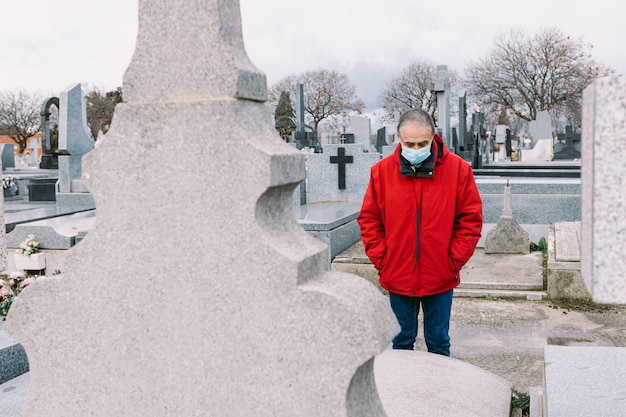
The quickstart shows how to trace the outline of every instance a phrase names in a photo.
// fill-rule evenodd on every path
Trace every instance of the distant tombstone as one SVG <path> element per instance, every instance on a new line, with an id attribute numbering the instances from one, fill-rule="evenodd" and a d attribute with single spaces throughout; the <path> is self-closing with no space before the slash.
<path id="1" fill-rule="evenodd" d="M 378 152 L 382 154 L 383 152 L 383 147 L 389 145 L 388 141 L 387 140 L 387 128 L 384 126 L 377 130 L 376 141 L 376 148 Z"/>
<path id="2" fill-rule="evenodd" d="M 447 65 L 437 65 L 437 75 L 435 80 L 434 91 L 437 95 L 438 121 L 437 125 L 441 133 L 440 134 L 445 144 L 449 149 L 453 149 L 450 125 L 450 101 L 449 97 L 450 93 L 450 79 Z"/>
<path id="3" fill-rule="evenodd" d="M 398 145 L 399 146 L 398 144 L 393 144 L 395 145 L 389 145 L 383 146 L 382 153 L 382 157 L 386 157 L 394 153 L 394 152 Z"/>
<path id="4" fill-rule="evenodd" d="M 113 123 L 104 140 L 84 157 L 86 182 L 98 200 L 97 223 L 77 246 L 65 255 L 63 274 L 38 280 L 24 291 L 11 309 L 5 327 L 25 347 L 30 367 L 28 394 L 22 417 L 103 416 L 236 416 L 277 417 L 308 416 L 385 416 L 374 378 L 374 357 L 386 348 L 399 327 L 386 299 L 373 285 L 360 277 L 328 270 L 328 247 L 302 230 L 293 214 L 291 197 L 295 186 L 305 178 L 305 156 L 280 140 L 268 108 L 265 75 L 251 64 L 244 50 L 239 1 L 139 0 L 139 28 L 135 52 L 123 79 L 124 102 L 116 105 Z M 247 152 L 232 153 L 234 141 Z M 192 142 L 196 152 L 179 151 Z"/>
<path id="5" fill-rule="evenodd" d="M 568 125 L 564 134 L 557 134 L 558 143 L 554 147 L 554 159 L 560 160 L 579 159 L 581 156 L 581 146 L 580 139 L 581 137 L 580 133 L 574 132 L 572 126 Z"/>
<path id="6" fill-rule="evenodd" d="M 507 157 L 511 157 L 513 153 L 512 144 L 513 137 L 511 131 L 511 129 L 507 128 L 506 131 L 505 148 L 506 146 L 506 155 Z"/>
<path id="7" fill-rule="evenodd" d="M 467 126 L 466 125 L 467 118 L 466 93 L 459 97 L 459 110 L 458 133 L 457 131 L 458 139 L 458 147 L 454 147 L 463 157 L 467 159 L 471 158 L 466 152 L 472 148 L 467 144 L 472 142 L 468 140 Z"/>
<path id="8" fill-rule="evenodd" d="M 355 138 L 354 134 L 350 133 L 344 133 L 342 134 L 341 135 L 341 142 L 344 144 L 354 144 L 355 142 Z"/>
<path id="9" fill-rule="evenodd" d="M 494 152 L 494 160 L 502 160 L 506 159 L 506 133 L 507 129 L 508 129 L 506 125 L 496 125 L 494 142 L 500 150 L 498 152 Z"/>
<path id="10" fill-rule="evenodd" d="M 4 171 L 8 168 L 15 168 L 15 144 L 0 144 L 2 151 L 1 153 L 2 157 L 2 170 Z"/>
<path id="11" fill-rule="evenodd" d="M 474 112 L 472 115 L 472 123 L 470 133 L 473 142 L 472 151 L 472 167 L 475 169 L 481 169 L 483 165 L 484 145 L 486 140 L 484 136 L 485 134 L 485 115 L 481 112 Z"/>
<path id="12" fill-rule="evenodd" d="M 550 161 L 553 156 L 553 140 L 551 120 L 548 111 L 541 111 L 538 112 L 535 120 L 529 122 L 529 132 L 532 137 L 531 149 L 523 148 L 521 150 L 521 159 L 523 162 L 546 161 Z"/>
<path id="13" fill-rule="evenodd" d="M 350 133 L 354 133 L 354 144 L 361 144 L 366 152 L 375 152 L 376 150 L 371 143 L 371 120 L 367 117 L 355 115 L 350 116 Z"/>
<path id="14" fill-rule="evenodd" d="M 371 167 L 381 158 L 377 152 L 364 152 L 361 144 L 332 145 L 323 145 L 323 153 L 307 154 L 307 163 L 306 200 L 307 204 L 332 201 L 362 201 L 369 179 Z"/>
<path id="15" fill-rule="evenodd" d="M 539 140 L 544 139 L 553 139 L 552 130 L 551 120 L 548 111 L 539 111 L 536 116 L 535 120 L 529 122 L 529 130 L 530 134 L 533 138 L 533 143 L 535 143 Z"/>
<path id="16" fill-rule="evenodd" d="M 40 169 L 58 169 L 58 155 L 55 154 L 52 144 L 50 124 L 50 117 L 51 113 L 50 110 L 51 106 L 55 105 L 58 111 L 59 107 L 59 97 L 52 97 L 45 100 L 42 105 L 40 113 L 41 119 L 42 143 L 42 155 L 40 165 Z"/>
<path id="17" fill-rule="evenodd" d="M 87 189 L 82 184 L 82 157 L 94 148 L 94 141 L 91 137 L 87 126 L 85 101 L 80 84 L 74 84 L 60 94 L 59 107 L 59 143 L 58 172 L 59 178 L 58 189 L 59 193 L 87 193 Z M 57 199 L 61 205 L 66 196 Z"/>

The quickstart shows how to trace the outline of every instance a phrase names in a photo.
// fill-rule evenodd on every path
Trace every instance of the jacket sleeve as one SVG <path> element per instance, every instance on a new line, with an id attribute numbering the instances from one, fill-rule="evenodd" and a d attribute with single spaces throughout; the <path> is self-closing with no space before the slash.
<path id="1" fill-rule="evenodd" d="M 455 263 L 458 271 L 464 266 L 473 254 L 476 246 L 481 236 L 483 221 L 482 203 L 473 173 L 468 165 L 466 169 L 462 170 L 457 189 L 457 199 L 455 217 L 450 253 L 451 257 Z"/>
<path id="2" fill-rule="evenodd" d="M 368 257 L 377 270 L 380 270 L 381 265 L 386 249 L 385 232 L 383 218 L 383 212 L 381 205 L 379 185 L 376 179 L 375 171 L 377 167 L 375 166 L 371 169 L 369 183 L 365 193 L 361 209 L 357 219 L 360 227 L 361 237 L 364 244 L 365 252 Z"/>

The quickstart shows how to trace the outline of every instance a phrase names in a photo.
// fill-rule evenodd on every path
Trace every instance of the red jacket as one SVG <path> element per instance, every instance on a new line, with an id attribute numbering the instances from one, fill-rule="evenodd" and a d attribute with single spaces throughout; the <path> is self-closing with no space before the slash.
<path id="1" fill-rule="evenodd" d="M 460 283 L 459 271 L 471 257 L 481 235 L 483 218 L 481 200 L 470 165 L 461 158 L 447 149 L 439 136 L 435 135 L 431 152 L 432 156 L 423 163 L 427 169 L 420 174 L 412 175 L 410 164 L 400 160 L 401 145 L 399 144 L 394 153 L 384 158 L 372 167 L 369 182 L 358 218 L 366 254 L 378 271 L 381 286 L 392 293 L 408 296 L 425 296 L 441 293 L 454 288 Z M 401 176 L 401 166 L 405 174 L 410 176 Z"/>

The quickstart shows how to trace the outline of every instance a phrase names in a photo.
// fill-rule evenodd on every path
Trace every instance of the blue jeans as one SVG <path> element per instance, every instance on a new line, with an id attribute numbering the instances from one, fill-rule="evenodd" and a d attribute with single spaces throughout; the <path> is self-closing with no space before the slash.
<path id="1" fill-rule="evenodd" d="M 424 297 L 412 297 L 389 293 L 391 305 L 402 330 L 392 341 L 393 349 L 413 350 L 418 331 L 418 319 L 420 304 L 423 312 L 424 337 L 428 352 L 450 356 L 450 346 L 449 327 L 453 293 L 453 289 L 443 293 Z"/>

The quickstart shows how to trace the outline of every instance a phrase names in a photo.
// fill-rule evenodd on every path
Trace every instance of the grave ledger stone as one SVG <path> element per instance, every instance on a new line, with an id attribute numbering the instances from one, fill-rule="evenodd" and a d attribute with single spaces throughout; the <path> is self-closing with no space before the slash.
<path id="1" fill-rule="evenodd" d="M 266 96 L 265 76 L 250 63 L 244 50 L 238 1 L 139 0 L 139 30 L 135 53 L 124 78 L 125 102 L 117 105 L 112 126 L 96 149 L 85 156 L 83 177 L 98 203 L 98 223 L 81 243 L 66 254 L 64 274 L 38 281 L 26 290 L 10 311 L 7 328 L 25 347 L 30 363 L 30 387 L 23 417 L 92 416 L 385 416 L 372 376 L 374 357 L 385 348 L 399 328 L 386 300 L 373 285 L 356 276 L 328 271 L 326 246 L 305 233 L 294 218 L 291 201 L 293 190 L 304 177 L 304 156 L 279 138 L 263 100 Z M 178 151 L 191 142 L 198 151 L 191 154 Z M 235 143 L 247 152 L 233 152 Z"/>

